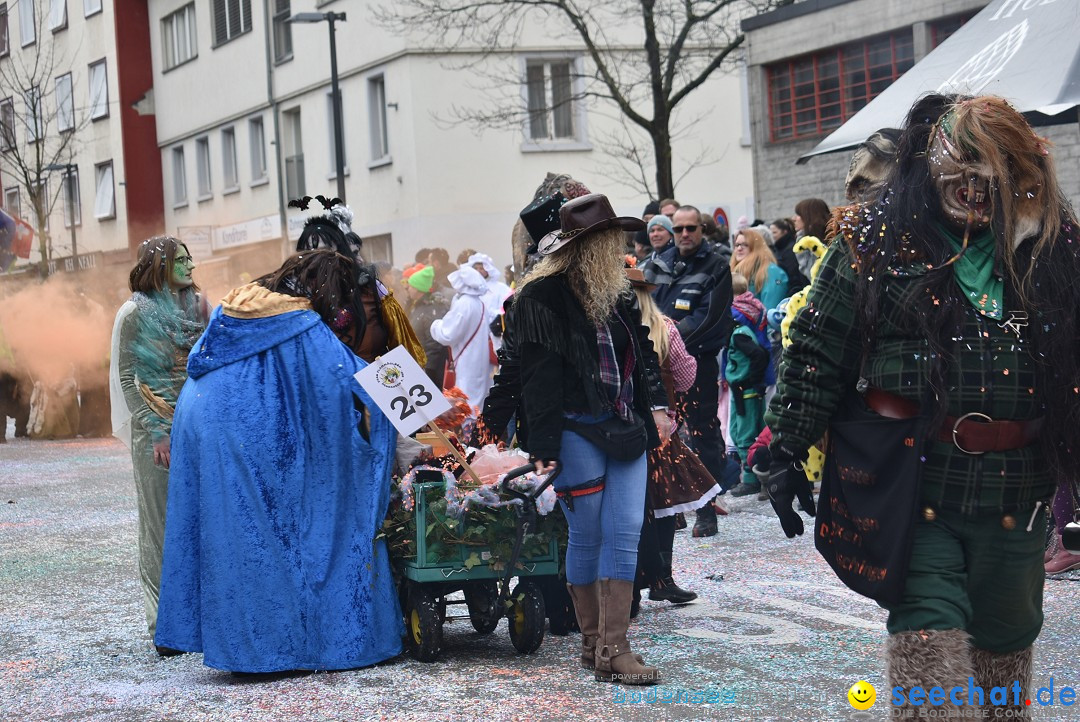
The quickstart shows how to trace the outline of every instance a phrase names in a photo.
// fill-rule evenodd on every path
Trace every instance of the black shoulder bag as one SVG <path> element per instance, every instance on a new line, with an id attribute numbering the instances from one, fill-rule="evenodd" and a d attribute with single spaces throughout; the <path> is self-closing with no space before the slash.
<path id="1" fill-rule="evenodd" d="M 843 583 L 858 593 L 883 603 L 897 603 L 902 598 L 910 558 L 919 499 L 926 421 L 921 415 L 904 420 L 884 417 L 868 409 L 859 392 L 853 388 L 847 394 L 840 409 L 829 424 L 821 490 L 815 524 L 815 547 Z"/>

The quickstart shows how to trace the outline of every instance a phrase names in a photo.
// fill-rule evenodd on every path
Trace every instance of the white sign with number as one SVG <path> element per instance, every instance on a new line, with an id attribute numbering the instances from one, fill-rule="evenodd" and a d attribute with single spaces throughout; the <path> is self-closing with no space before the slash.
<path id="1" fill-rule="evenodd" d="M 407 436 L 451 408 L 450 403 L 403 346 L 399 346 L 376 360 L 355 374 L 355 378 L 400 433 Z"/>

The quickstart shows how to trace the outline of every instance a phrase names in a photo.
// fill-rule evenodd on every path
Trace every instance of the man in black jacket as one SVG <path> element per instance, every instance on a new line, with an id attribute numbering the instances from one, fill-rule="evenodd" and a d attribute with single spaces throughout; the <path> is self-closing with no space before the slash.
<path id="1" fill-rule="evenodd" d="M 698 362 L 694 385 L 679 398 L 691 433 L 694 450 L 716 480 L 722 480 L 725 461 L 718 417 L 719 387 L 719 364 L 717 358 L 730 336 L 733 320 L 731 315 L 732 293 L 730 270 L 711 245 L 703 242 L 702 213 L 694 206 L 681 206 L 675 212 L 672 223 L 676 246 L 645 263 L 642 269 L 648 282 L 658 285 L 653 295 L 661 311 L 675 322 L 689 352 Z M 711 536 L 717 532 L 715 510 L 711 503 L 698 510 L 693 536 Z"/>

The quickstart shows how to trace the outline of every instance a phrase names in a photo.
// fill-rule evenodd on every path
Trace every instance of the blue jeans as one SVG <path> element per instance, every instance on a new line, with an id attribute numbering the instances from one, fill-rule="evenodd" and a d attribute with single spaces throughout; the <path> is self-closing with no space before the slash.
<path id="1" fill-rule="evenodd" d="M 574 498 L 572 511 L 560 500 L 569 528 L 569 539 L 566 560 L 566 577 L 571 585 L 588 585 L 602 578 L 634 581 L 636 572 L 639 537 L 643 519 L 647 477 L 647 463 L 645 453 L 634 461 L 622 462 L 611 459 L 598 448 L 574 432 L 563 431 L 560 458 L 563 470 L 553 484 L 557 492 L 603 476 L 606 480 L 603 491 Z"/>

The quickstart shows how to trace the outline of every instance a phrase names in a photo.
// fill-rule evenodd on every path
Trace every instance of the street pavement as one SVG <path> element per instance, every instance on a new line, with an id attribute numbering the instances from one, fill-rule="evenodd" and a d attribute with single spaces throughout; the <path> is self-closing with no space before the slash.
<path id="1" fill-rule="evenodd" d="M 159 659 L 146 635 L 136 569 L 136 502 L 128 451 L 116 440 L 81 440 L 48 442 L 16 440 L 0 447 L 0 720 L 220 721 L 309 720 L 664 720 L 669 719 L 776 720 L 886 719 L 888 704 L 881 657 L 885 615 L 875 604 L 844 589 L 816 554 L 810 536 L 787 541 L 766 502 L 725 497 L 732 508 L 715 538 L 693 539 L 686 530 L 675 535 L 676 581 L 700 594 L 700 601 L 680 608 L 646 600 L 631 630 L 631 641 L 647 661 L 662 668 L 665 684 L 651 690 L 598 683 L 576 665 L 578 638 L 548 635 L 538 653 L 527 657 L 514 652 L 503 621 L 493 635 L 478 635 L 467 620 L 448 621 L 445 647 L 439 662 L 424 664 L 403 656 L 370 669 L 273 677 L 239 676 L 205 667 L 199 654 Z M 1046 623 L 1036 648 L 1035 684 L 1080 687 L 1077 631 L 1080 574 L 1046 582 Z M 847 701 L 847 689 L 860 679 L 876 687 L 879 702 L 867 712 L 855 712 Z M 1080 710 L 1059 706 L 1034 708 L 1037 719 L 1080 719 Z"/>

